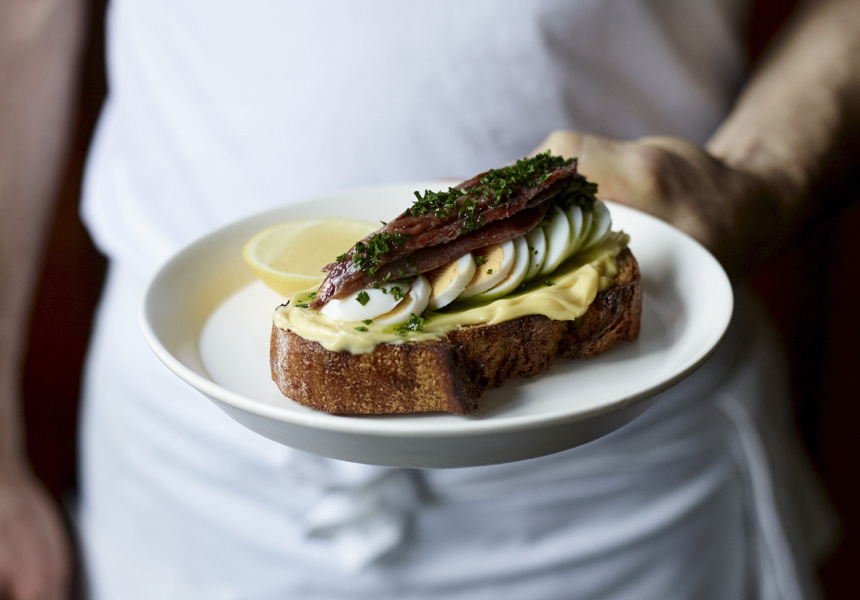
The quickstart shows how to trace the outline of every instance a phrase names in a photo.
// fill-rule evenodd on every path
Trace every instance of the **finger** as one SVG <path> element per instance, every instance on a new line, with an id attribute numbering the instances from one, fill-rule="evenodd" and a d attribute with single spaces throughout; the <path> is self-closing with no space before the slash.
<path id="1" fill-rule="evenodd" d="M 664 218 L 668 216 L 668 208 L 662 200 L 659 178 L 655 176 L 659 154 L 663 152 L 661 148 L 632 142 L 615 140 L 595 135 L 566 131 L 556 131 L 549 135 L 538 148 L 539 153 L 550 149 L 553 154 L 577 158 L 579 172 L 598 185 L 598 197 L 642 209 Z"/>
<path id="2" fill-rule="evenodd" d="M 45 579 L 41 597 L 47 600 L 61 600 L 67 597 L 71 579 L 72 567 L 72 551 L 67 532 L 58 511 L 42 509 L 41 514 L 42 548 L 44 562 L 49 565 L 42 575 Z"/>
<path id="3" fill-rule="evenodd" d="M 549 150 L 556 155 L 568 157 L 578 157 L 580 149 L 580 139 L 584 134 L 577 132 L 565 130 L 556 130 L 549 134 L 534 150 L 533 155 L 543 153 Z"/>
<path id="4" fill-rule="evenodd" d="M 9 587 L 9 597 L 13 600 L 60 600 L 67 591 L 67 563 L 64 556 L 57 556 L 57 549 L 49 540 L 52 536 L 41 527 L 34 527 L 25 538 L 19 530 L 16 539 L 10 540 L 15 544 L 18 554 L 6 579 Z"/>
<path id="5" fill-rule="evenodd" d="M 629 143 L 595 136 L 585 135 L 578 137 L 578 169 L 586 178 L 598 184 L 599 196 L 605 199 L 635 205 L 640 201 L 643 188 L 642 182 L 637 179 L 637 171 L 634 159 L 633 149 Z"/>
<path id="6" fill-rule="evenodd" d="M 6 597 L 12 600 L 48 600 L 65 598 L 68 593 L 71 574 L 71 551 L 65 528 L 56 507 L 42 488 L 32 478 L 19 476 L 8 476 L 5 485 L 0 486 L 0 589 L 0 598 Z"/>

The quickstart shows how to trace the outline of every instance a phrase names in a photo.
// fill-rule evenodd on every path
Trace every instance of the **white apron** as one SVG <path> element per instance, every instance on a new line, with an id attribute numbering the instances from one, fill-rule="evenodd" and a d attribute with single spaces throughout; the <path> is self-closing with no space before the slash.
<path id="1" fill-rule="evenodd" d="M 770 338 L 744 308 L 724 349 L 697 374 L 668 393 L 633 424 L 595 443 L 543 459 L 492 467 L 437 471 L 375 468 L 316 457 L 275 444 L 242 428 L 165 369 L 145 346 L 134 319 L 143 284 L 167 256 L 199 235 L 255 211 L 331 191 L 369 184 L 473 174 L 527 154 L 552 129 L 577 129 L 623 138 L 663 132 L 702 143 L 727 112 L 743 72 L 738 40 L 745 16 L 741 1 L 687 1 L 246 2 L 175 0 L 114 0 L 108 17 L 109 96 L 95 141 L 85 186 L 84 217 L 111 266 L 88 363 L 82 438 L 82 536 L 94 599 L 347 598 L 811 598 L 806 535 L 784 526 L 799 520 L 784 461 L 795 462 L 778 416 L 787 398 Z"/>

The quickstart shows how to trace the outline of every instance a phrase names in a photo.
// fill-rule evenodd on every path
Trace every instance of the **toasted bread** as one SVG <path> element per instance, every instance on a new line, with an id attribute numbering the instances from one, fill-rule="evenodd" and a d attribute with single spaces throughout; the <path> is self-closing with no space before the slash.
<path id="1" fill-rule="evenodd" d="M 271 375 L 283 394 L 295 401 L 322 411 L 341 414 L 379 414 L 433 412 L 441 411 L 465 415 L 478 407 L 477 401 L 486 389 L 498 386 L 513 377 L 530 377 L 548 369 L 557 359 L 577 359 L 595 356 L 615 346 L 618 342 L 635 340 L 639 335 L 642 297 L 638 263 L 628 248 L 617 256 L 618 272 L 612 286 L 598 294 L 585 313 L 577 319 L 564 321 L 553 320 L 541 315 L 532 315 L 497 324 L 476 325 L 453 330 L 445 338 L 429 341 L 380 344 L 370 352 L 359 354 L 331 351 L 288 330 L 273 326 L 270 350 Z"/>

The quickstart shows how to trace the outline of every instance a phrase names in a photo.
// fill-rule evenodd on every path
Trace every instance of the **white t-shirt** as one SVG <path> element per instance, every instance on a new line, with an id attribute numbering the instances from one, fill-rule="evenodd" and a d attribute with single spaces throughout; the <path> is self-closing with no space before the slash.
<path id="1" fill-rule="evenodd" d="M 85 554 L 95 598 L 494 598 L 800 598 L 807 581 L 780 520 L 769 455 L 756 425 L 764 389 L 775 389 L 770 369 L 737 365 L 737 356 L 767 356 L 764 337 L 753 344 L 737 326 L 727 349 L 633 424 L 593 444 L 543 459 L 493 467 L 439 471 L 387 469 L 323 459 L 280 446 L 242 428 L 163 368 L 145 346 L 133 317 L 145 279 L 173 252 L 202 234 L 250 213 L 324 193 L 369 184 L 470 175 L 526 155 L 553 129 L 577 129 L 625 139 L 660 132 L 703 143 L 727 112 L 744 73 L 740 37 L 747 14 L 742 0 L 435 1 L 431 2 L 112 0 L 108 22 L 109 93 L 87 171 L 83 212 L 94 238 L 112 262 L 88 366 L 83 426 L 82 521 Z"/>

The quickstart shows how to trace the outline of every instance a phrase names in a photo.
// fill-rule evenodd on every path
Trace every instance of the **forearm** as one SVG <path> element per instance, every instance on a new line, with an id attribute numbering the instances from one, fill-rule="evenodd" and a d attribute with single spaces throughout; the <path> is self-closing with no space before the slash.
<path id="1" fill-rule="evenodd" d="M 81 54 L 84 4 L 83 0 L 10 0 L 0 3 L 0 435 L 0 459 L 21 454 L 19 372 L 24 352 L 31 297 L 37 280 L 44 237 L 52 211 L 52 202 L 64 163 Z"/>
<path id="2" fill-rule="evenodd" d="M 758 176 L 778 188 L 773 209 L 782 219 L 781 225 L 788 232 L 803 224 L 814 212 L 821 209 L 819 190 L 833 184 L 844 174 L 845 158 L 852 159 L 860 132 L 860 0 L 822 0 L 808 3 L 793 19 L 757 68 L 731 114 L 708 143 L 708 150 L 731 166 Z"/>

